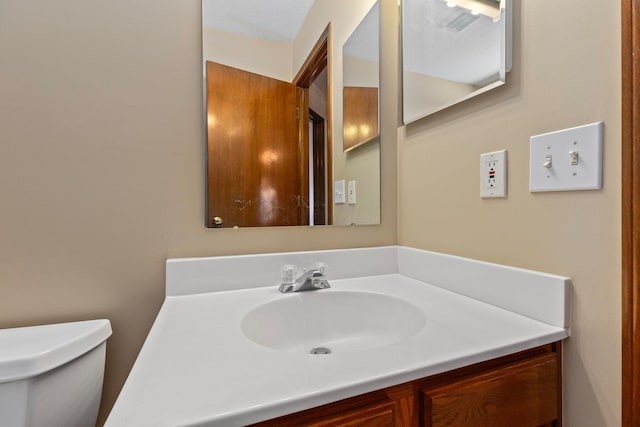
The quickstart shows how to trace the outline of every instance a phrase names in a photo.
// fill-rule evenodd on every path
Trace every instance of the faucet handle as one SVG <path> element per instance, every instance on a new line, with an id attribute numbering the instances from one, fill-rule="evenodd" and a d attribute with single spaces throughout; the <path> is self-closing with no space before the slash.
<path id="1" fill-rule="evenodd" d="M 289 265 L 284 265 L 281 269 L 281 283 L 286 284 L 292 284 L 296 281 L 296 277 L 298 273 L 298 269 L 297 266 L 288 264 Z"/>
<path id="2" fill-rule="evenodd" d="M 316 262 L 314 265 L 314 269 L 318 271 L 323 275 L 326 276 L 326 275 L 328 271 L 328 264 L 324 262 Z"/>

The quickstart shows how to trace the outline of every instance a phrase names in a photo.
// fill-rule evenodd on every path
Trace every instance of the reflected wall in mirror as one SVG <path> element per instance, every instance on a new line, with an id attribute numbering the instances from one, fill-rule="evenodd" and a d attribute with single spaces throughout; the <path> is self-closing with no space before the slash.
<path id="1" fill-rule="evenodd" d="M 332 46 L 341 46 L 371 8 L 372 0 L 352 0 L 347 3 L 335 0 L 203 0 L 203 66 L 207 151 L 207 171 L 206 226 L 211 227 L 240 227 L 286 225 L 336 225 L 380 223 L 379 146 L 347 157 L 342 148 L 342 111 L 341 92 L 336 87 L 342 88 L 341 61 L 332 55 Z M 357 204 L 334 204 L 333 182 L 342 179 L 357 180 L 358 195 Z"/>
<path id="2" fill-rule="evenodd" d="M 359 25 L 344 44 L 342 52 L 343 71 L 343 147 L 345 151 L 351 150 L 379 137 L 379 30 L 380 26 L 379 13 L 379 4 L 377 1 Z"/>
<path id="3" fill-rule="evenodd" d="M 503 84 L 507 73 L 511 67 L 511 0 L 402 0 L 402 58 L 403 80 L 403 118 L 405 123 L 409 123 L 473 97 Z"/>

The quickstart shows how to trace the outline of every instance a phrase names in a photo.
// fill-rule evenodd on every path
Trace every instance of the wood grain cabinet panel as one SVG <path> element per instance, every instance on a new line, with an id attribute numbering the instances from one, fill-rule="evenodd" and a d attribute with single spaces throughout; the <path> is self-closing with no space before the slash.
<path id="1" fill-rule="evenodd" d="M 503 426 L 536 427 L 549 423 L 558 418 L 558 361 L 554 354 L 548 354 L 445 385 L 441 387 L 422 391 L 424 410 L 424 425 L 430 427 L 499 427 Z"/>
<path id="2" fill-rule="evenodd" d="M 561 347 L 559 343 L 554 343 L 510 355 L 353 397 L 259 423 L 253 426 L 268 427 L 276 426 L 343 427 L 561 427 L 561 378 L 560 361 Z"/>
<path id="3" fill-rule="evenodd" d="M 344 405 L 341 401 L 335 404 L 331 404 L 252 425 L 252 427 L 285 427 L 293 426 L 316 427 L 396 427 L 395 401 L 389 400 L 385 401 L 376 403 L 368 403 L 363 406 L 361 401 L 358 406 Z M 364 395 L 365 400 L 368 398 Z"/>
<path id="4" fill-rule="evenodd" d="M 396 427 L 395 419 L 394 406 L 393 402 L 384 403 L 384 404 L 348 412 L 323 420 L 309 424 L 310 427 Z"/>

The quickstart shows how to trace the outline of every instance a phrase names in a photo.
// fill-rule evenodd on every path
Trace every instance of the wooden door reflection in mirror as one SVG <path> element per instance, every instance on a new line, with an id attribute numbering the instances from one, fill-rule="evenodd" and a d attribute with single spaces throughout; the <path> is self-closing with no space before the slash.
<path id="1" fill-rule="evenodd" d="M 208 191 L 209 214 L 208 223 L 212 226 L 298 225 L 302 223 L 300 194 L 299 169 L 305 167 L 298 152 L 296 111 L 297 107 L 296 85 L 212 62 L 207 60 L 207 117 L 208 163 L 208 188 L 215 191 Z"/>
<path id="2" fill-rule="evenodd" d="M 207 226 L 216 228 L 233 227 L 313 225 L 332 224 L 331 193 L 326 189 L 331 180 L 331 136 L 325 129 L 331 126 L 328 86 L 328 52 L 330 28 L 327 27 L 292 83 L 206 60 L 207 168 Z"/>
<path id="3" fill-rule="evenodd" d="M 344 134 L 343 147 L 346 152 L 378 137 L 379 133 L 378 122 L 378 88 L 374 87 L 343 87 L 343 106 Z"/>

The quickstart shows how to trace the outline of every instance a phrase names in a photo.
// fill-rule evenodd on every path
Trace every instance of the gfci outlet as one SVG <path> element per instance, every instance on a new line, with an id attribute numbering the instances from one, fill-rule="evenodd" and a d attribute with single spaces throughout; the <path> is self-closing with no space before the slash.
<path id="1" fill-rule="evenodd" d="M 493 152 L 480 154 L 480 196 L 484 198 L 491 198 L 506 197 L 507 193 L 507 150 L 502 150 Z"/>

